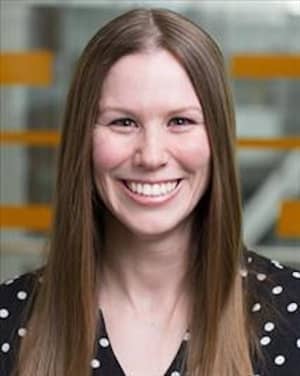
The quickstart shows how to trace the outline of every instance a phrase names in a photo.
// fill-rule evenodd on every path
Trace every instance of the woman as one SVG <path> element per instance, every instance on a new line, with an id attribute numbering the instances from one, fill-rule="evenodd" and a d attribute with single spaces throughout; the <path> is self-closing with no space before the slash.
<path id="1" fill-rule="evenodd" d="M 10 374 L 14 368 L 17 375 L 26 376 L 97 375 L 112 376 L 168 376 L 191 375 L 195 376 L 298 375 L 300 361 L 299 273 L 243 249 L 241 235 L 241 204 L 234 157 L 235 129 L 233 109 L 221 52 L 209 35 L 190 21 L 172 11 L 137 9 L 122 15 L 107 24 L 89 42 L 80 59 L 69 94 L 64 123 L 59 163 L 55 212 L 50 254 L 46 268 L 3 284 L 1 295 L 1 317 L 5 324 L 1 338 L 4 376 Z"/>

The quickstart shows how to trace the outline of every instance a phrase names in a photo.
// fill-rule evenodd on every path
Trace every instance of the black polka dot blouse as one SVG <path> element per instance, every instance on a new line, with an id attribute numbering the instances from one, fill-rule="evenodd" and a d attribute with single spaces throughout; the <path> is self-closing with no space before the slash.
<path id="1" fill-rule="evenodd" d="M 300 272 L 282 265 L 276 261 L 265 258 L 253 252 L 247 251 L 245 255 L 245 264 L 240 271 L 244 284 L 247 284 L 253 293 L 248 304 L 249 311 L 256 324 L 258 337 L 263 356 L 263 360 L 255 355 L 252 360 L 254 372 L 252 376 L 300 376 Z M 30 273 L 5 281 L 0 287 L 0 376 L 9 376 L 13 369 L 18 347 L 26 333 L 26 319 L 24 313 L 26 303 L 32 293 L 34 284 L 43 283 L 36 273 Z M 91 376 L 126 376 L 114 352 L 105 325 L 105 319 L 99 310 L 99 321 L 101 329 L 97 337 L 97 350 L 90 362 Z M 191 334 L 187 329 L 180 346 L 165 374 L 152 376 L 182 376 L 186 373 L 182 370 L 183 356 Z"/>

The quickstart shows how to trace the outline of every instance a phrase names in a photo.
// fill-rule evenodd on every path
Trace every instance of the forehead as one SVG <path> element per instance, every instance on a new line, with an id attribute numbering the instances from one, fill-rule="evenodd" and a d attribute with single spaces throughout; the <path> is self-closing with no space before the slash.
<path id="1" fill-rule="evenodd" d="M 149 52 L 137 53 L 125 56 L 120 59 L 112 66 L 104 80 L 102 87 L 100 99 L 100 107 L 108 105 L 121 104 L 130 104 L 140 106 L 155 102 L 166 105 L 200 105 L 192 84 L 185 70 L 172 54 L 165 50 L 160 49 Z"/>

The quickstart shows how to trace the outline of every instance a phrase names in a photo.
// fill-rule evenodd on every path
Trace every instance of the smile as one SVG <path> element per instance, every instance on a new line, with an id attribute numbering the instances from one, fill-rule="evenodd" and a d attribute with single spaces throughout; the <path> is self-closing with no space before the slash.
<path id="1" fill-rule="evenodd" d="M 180 179 L 176 180 L 167 181 L 162 183 L 148 183 L 128 181 L 124 181 L 124 183 L 129 190 L 134 193 L 142 196 L 153 197 L 166 196 L 173 192 L 177 187 L 180 181 Z"/>

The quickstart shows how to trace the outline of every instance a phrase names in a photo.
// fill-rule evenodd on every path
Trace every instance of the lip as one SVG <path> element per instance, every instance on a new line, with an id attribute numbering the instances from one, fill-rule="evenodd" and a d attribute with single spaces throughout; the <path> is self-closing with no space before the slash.
<path id="1" fill-rule="evenodd" d="M 128 196 L 132 199 L 137 203 L 143 205 L 143 206 L 154 207 L 162 205 L 168 202 L 174 198 L 178 193 L 181 188 L 182 182 L 183 179 L 173 179 L 179 181 L 176 187 L 171 193 L 164 195 L 155 197 L 147 196 L 140 195 L 133 192 L 126 186 L 125 181 L 126 180 L 121 180 L 120 182 L 121 186 L 126 194 Z M 173 180 L 168 180 L 163 182 L 170 182 Z M 157 182 L 153 183 L 150 184 L 152 184 L 159 183 Z M 129 180 L 132 182 L 135 180 Z M 141 183 L 143 181 L 137 181 Z M 149 181 L 144 184 L 149 183 L 150 185 Z"/>
<path id="2" fill-rule="evenodd" d="M 156 180 L 144 180 L 126 179 L 121 180 L 124 182 L 128 181 L 129 182 L 145 184 L 164 184 L 170 182 L 174 182 L 183 179 L 177 178 L 178 179 L 174 178 L 176 179 L 172 179 Z"/>

